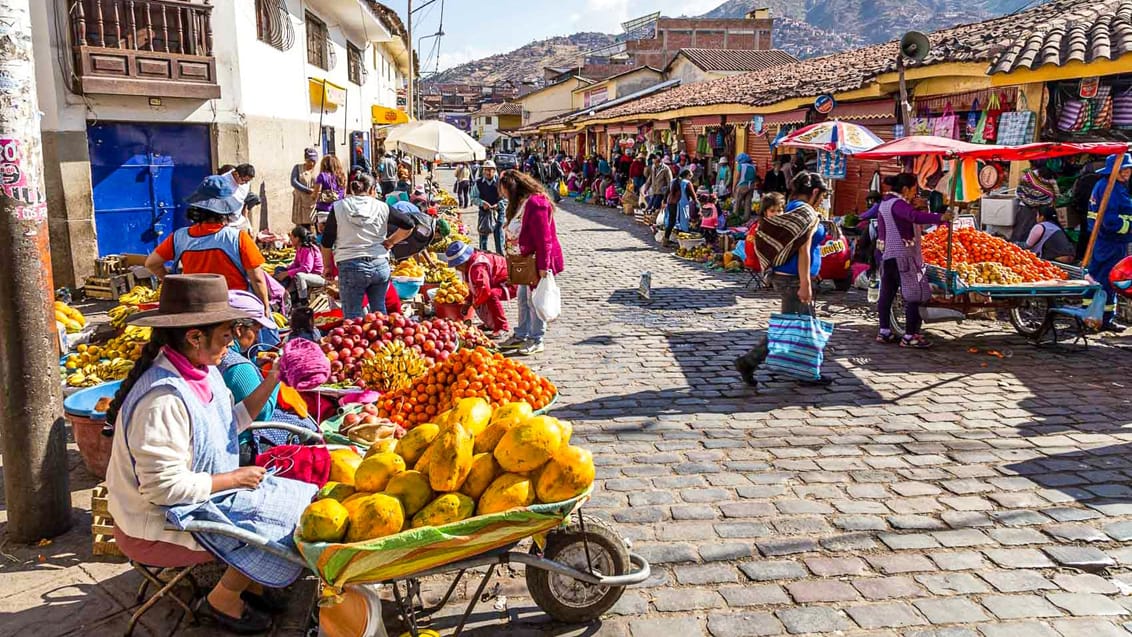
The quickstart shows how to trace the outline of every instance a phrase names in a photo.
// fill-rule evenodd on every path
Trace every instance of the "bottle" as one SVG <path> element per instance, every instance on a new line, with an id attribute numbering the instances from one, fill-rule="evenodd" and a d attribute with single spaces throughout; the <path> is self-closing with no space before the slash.
<path id="1" fill-rule="evenodd" d="M 879 281 L 875 278 L 871 279 L 867 293 L 867 299 L 870 304 L 876 304 L 879 300 Z"/>

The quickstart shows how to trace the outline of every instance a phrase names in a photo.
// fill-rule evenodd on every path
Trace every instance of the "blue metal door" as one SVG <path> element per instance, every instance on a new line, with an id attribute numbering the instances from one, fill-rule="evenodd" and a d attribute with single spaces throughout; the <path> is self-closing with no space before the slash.
<path id="1" fill-rule="evenodd" d="M 207 125 L 127 123 L 91 123 L 88 127 L 88 141 L 92 178 L 95 222 L 100 256 L 124 253 L 148 254 L 171 232 L 188 224 L 184 202 L 202 180 L 212 172 L 209 129 Z"/>

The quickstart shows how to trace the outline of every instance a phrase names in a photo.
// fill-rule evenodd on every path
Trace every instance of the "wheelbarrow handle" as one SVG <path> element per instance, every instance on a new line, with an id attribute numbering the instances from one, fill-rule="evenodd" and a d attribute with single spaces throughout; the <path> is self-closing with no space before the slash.
<path id="1" fill-rule="evenodd" d="M 645 558 L 637 554 L 630 552 L 629 557 L 634 570 L 626 574 L 614 576 L 598 576 L 583 572 L 555 561 L 527 553 L 512 552 L 507 556 L 512 561 L 521 563 L 528 567 L 555 572 L 589 584 L 614 587 L 623 587 L 642 583 L 648 579 L 651 574 L 651 567 Z"/>
<path id="2" fill-rule="evenodd" d="M 270 541 L 256 534 L 233 525 L 206 521 L 188 520 L 183 523 L 183 529 L 178 529 L 174 527 L 166 527 L 170 530 L 181 530 L 192 533 L 205 533 L 221 535 L 232 538 L 301 566 L 308 567 L 305 561 L 295 548 L 278 543 Z"/>
<path id="3" fill-rule="evenodd" d="M 245 430 L 249 431 L 270 430 L 278 430 L 287 432 L 296 435 L 299 439 L 301 444 L 306 444 L 315 443 L 320 444 L 324 442 L 322 435 L 304 427 L 287 423 L 275 422 L 254 422 Z"/>

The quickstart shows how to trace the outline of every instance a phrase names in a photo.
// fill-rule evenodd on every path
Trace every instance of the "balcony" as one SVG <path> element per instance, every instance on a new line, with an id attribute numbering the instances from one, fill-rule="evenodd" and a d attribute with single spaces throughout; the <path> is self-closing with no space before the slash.
<path id="1" fill-rule="evenodd" d="M 74 55 L 74 90 L 81 94 L 104 94 L 207 99 L 220 97 L 220 89 L 216 77 L 216 64 L 212 52 L 211 6 L 208 0 L 74 0 L 70 9 L 70 21 Z"/>

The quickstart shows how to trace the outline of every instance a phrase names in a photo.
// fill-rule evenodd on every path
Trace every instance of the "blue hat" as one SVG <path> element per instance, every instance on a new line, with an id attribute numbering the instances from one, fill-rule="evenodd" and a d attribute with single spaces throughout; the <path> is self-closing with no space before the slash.
<path id="1" fill-rule="evenodd" d="M 1103 169 L 1097 171 L 1097 175 L 1111 175 L 1114 169 L 1118 171 L 1123 169 L 1132 168 L 1132 153 L 1125 153 L 1122 155 L 1112 155 L 1107 158 L 1106 163 Z M 1115 167 L 1118 156 L 1121 160 L 1119 168 Z"/>
<path id="2" fill-rule="evenodd" d="M 745 163 L 750 162 L 750 156 L 746 153 L 740 153 L 737 157 L 737 162 L 741 163 Z"/>
<path id="3" fill-rule="evenodd" d="M 449 266 L 454 267 L 460 266 L 470 260 L 473 254 L 474 250 L 472 246 L 459 241 L 454 241 L 448 247 L 446 251 L 445 258 Z"/>
<path id="4" fill-rule="evenodd" d="M 193 207 L 222 215 L 229 215 L 238 213 L 244 208 L 244 202 L 235 197 L 236 188 L 234 182 L 222 176 L 214 175 L 205 178 L 202 182 L 187 200 L 188 204 Z"/>

